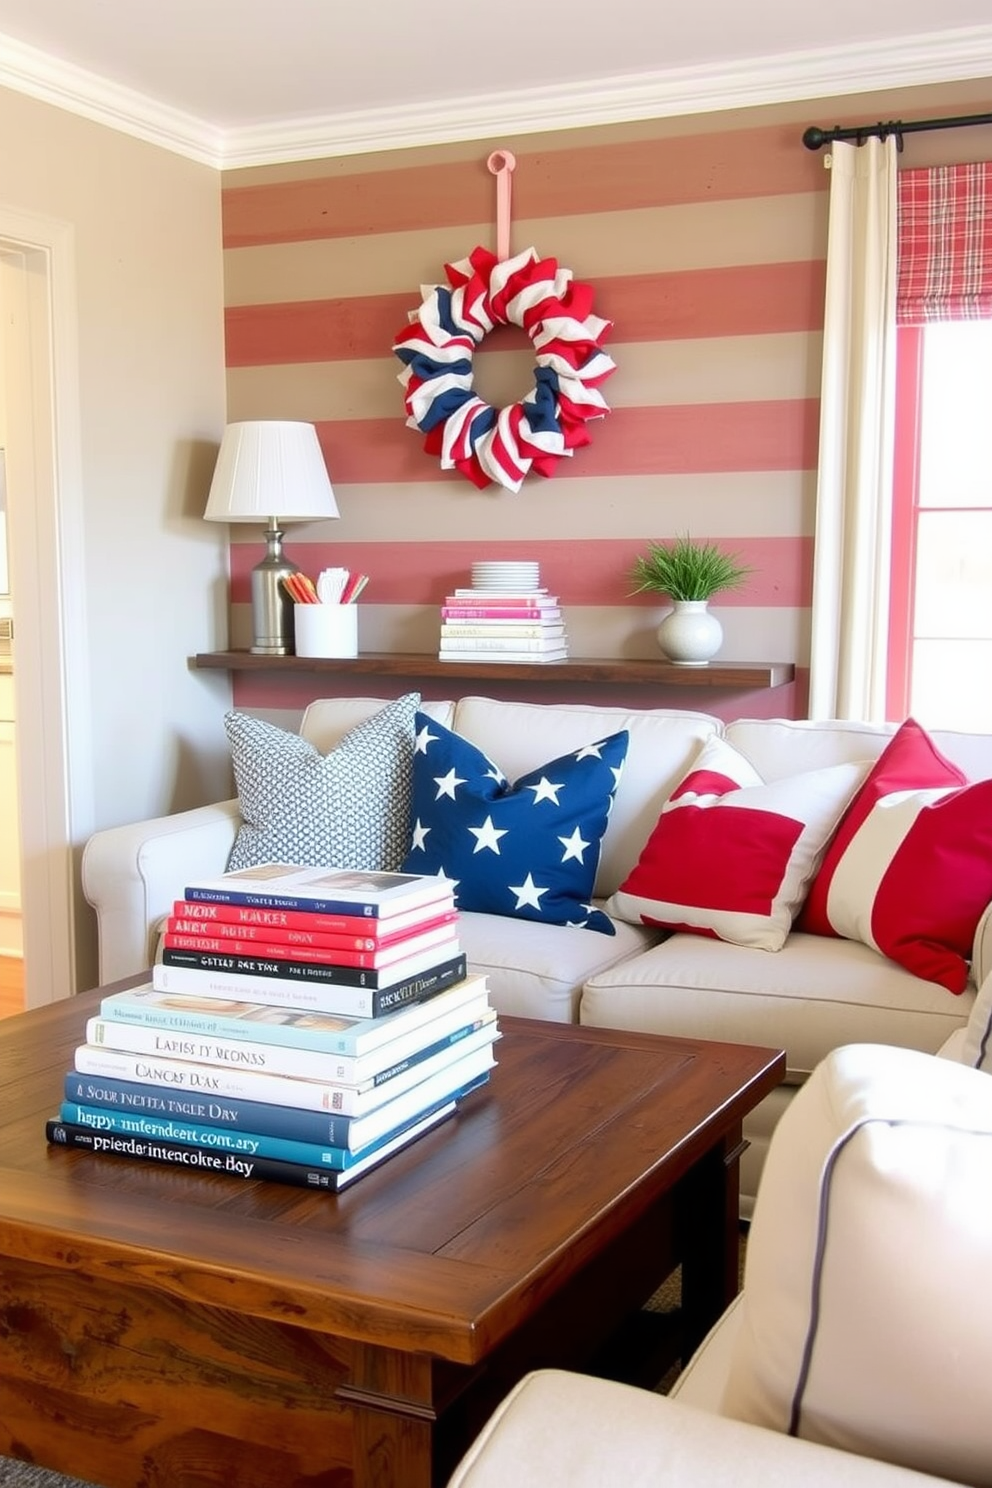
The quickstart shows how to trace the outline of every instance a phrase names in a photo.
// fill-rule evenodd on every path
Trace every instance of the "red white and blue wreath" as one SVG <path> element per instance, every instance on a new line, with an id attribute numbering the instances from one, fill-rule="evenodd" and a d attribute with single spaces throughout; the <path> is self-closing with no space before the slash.
<path id="1" fill-rule="evenodd" d="M 600 346 L 613 324 L 592 314 L 593 291 L 552 258 L 542 259 L 532 247 L 513 257 L 501 257 L 479 246 L 466 259 L 444 266 L 449 284 L 422 287 L 423 303 L 409 315 L 411 326 L 398 334 L 392 349 L 405 366 L 398 379 L 404 387 L 408 426 L 425 433 L 424 450 L 439 458 L 442 470 L 457 469 L 480 489 L 492 483 L 518 492 L 528 472 L 552 476 L 559 461 L 591 441 L 588 423 L 610 412 L 598 388 L 616 367 Z M 525 329 L 536 352 L 535 385 L 523 400 L 497 410 L 476 395 L 473 386 L 473 353 L 496 326 L 513 324 Z"/>

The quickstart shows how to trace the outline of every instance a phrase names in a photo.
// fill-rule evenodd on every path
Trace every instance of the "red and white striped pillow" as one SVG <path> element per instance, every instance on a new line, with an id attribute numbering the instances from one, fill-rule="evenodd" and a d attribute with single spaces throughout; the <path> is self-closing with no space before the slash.
<path id="1" fill-rule="evenodd" d="M 861 941 L 918 976 L 960 994 L 966 987 L 976 926 L 992 896 L 992 780 L 969 784 L 960 770 L 943 757 L 920 725 L 910 718 L 901 726 L 873 766 L 840 825 L 810 890 L 797 929 Z"/>
<path id="2" fill-rule="evenodd" d="M 782 948 L 829 838 L 866 773 L 865 763 L 837 765 L 767 783 L 738 751 L 718 736 L 705 741 L 690 770 L 670 796 L 635 867 L 605 906 L 610 914 L 627 921 L 714 936 L 729 942 L 775 951 Z"/>

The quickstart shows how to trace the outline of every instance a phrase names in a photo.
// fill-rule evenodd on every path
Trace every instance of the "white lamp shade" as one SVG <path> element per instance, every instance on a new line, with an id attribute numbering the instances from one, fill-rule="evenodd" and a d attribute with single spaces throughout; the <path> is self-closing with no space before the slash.
<path id="1" fill-rule="evenodd" d="M 204 515 L 206 520 L 266 523 L 272 516 L 288 522 L 337 518 L 339 512 L 313 423 L 282 421 L 231 422 L 224 431 Z"/>

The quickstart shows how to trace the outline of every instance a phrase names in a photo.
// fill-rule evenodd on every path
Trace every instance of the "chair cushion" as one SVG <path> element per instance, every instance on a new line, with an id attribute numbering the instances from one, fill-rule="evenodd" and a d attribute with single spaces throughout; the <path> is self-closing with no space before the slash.
<path id="1" fill-rule="evenodd" d="M 953 1055 L 962 1063 L 986 1073 L 992 1073 L 992 973 L 989 973 L 979 988 L 960 1042 L 953 1051 Z"/>
<path id="2" fill-rule="evenodd" d="M 842 1047 L 824 1059 L 781 1117 L 766 1160 L 747 1247 L 743 1305 L 722 1408 L 725 1414 L 807 1439 L 970 1483 L 992 1482 L 992 1416 L 988 1409 L 988 1382 L 992 1368 L 992 1333 L 982 1301 L 992 1260 L 992 1085 L 981 1072 L 910 1050 L 861 1044 Z"/>

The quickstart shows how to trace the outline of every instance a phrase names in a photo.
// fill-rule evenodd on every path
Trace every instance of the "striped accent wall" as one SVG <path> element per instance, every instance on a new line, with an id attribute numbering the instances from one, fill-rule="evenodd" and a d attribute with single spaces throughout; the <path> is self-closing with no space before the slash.
<path id="1" fill-rule="evenodd" d="M 286 549 L 310 573 L 338 563 L 372 576 L 359 610 L 361 650 L 436 654 L 441 596 L 468 581 L 474 558 L 538 559 L 544 583 L 562 597 L 572 656 L 641 657 L 658 655 L 654 631 L 666 605 L 629 593 L 630 563 L 649 541 L 684 531 L 733 546 L 755 570 L 747 585 L 713 604 L 726 632 L 722 660 L 796 662 L 797 685 L 745 696 L 687 687 L 582 698 L 719 712 L 803 716 L 805 705 L 828 181 L 822 159 L 801 147 L 798 120 L 754 124 L 772 112 L 670 121 L 229 172 L 223 190 L 229 419 L 302 418 L 316 422 L 341 514 L 338 521 L 289 528 Z M 547 480 L 530 476 L 518 495 L 493 487 L 481 492 L 423 452 L 421 434 L 407 428 L 392 341 L 421 299 L 421 286 L 444 281 L 443 264 L 495 243 L 495 184 L 485 160 L 497 145 L 515 152 L 511 252 L 533 245 L 594 287 L 594 312 L 615 322 L 605 347 L 618 366 L 602 389 L 613 412 L 590 426 L 593 441 Z M 531 387 L 533 358 L 523 333 L 505 329 L 488 337 L 475 359 L 477 391 L 495 405 L 514 401 Z M 328 690 L 327 680 L 258 673 L 235 678 L 235 705 L 282 716 Z M 232 646 L 250 644 L 248 575 L 262 552 L 257 533 L 243 539 L 232 529 Z M 537 679 L 512 695 L 567 699 Z M 495 669 L 474 691 L 502 695 Z M 437 683 L 424 685 L 425 696 L 444 696 Z"/>

